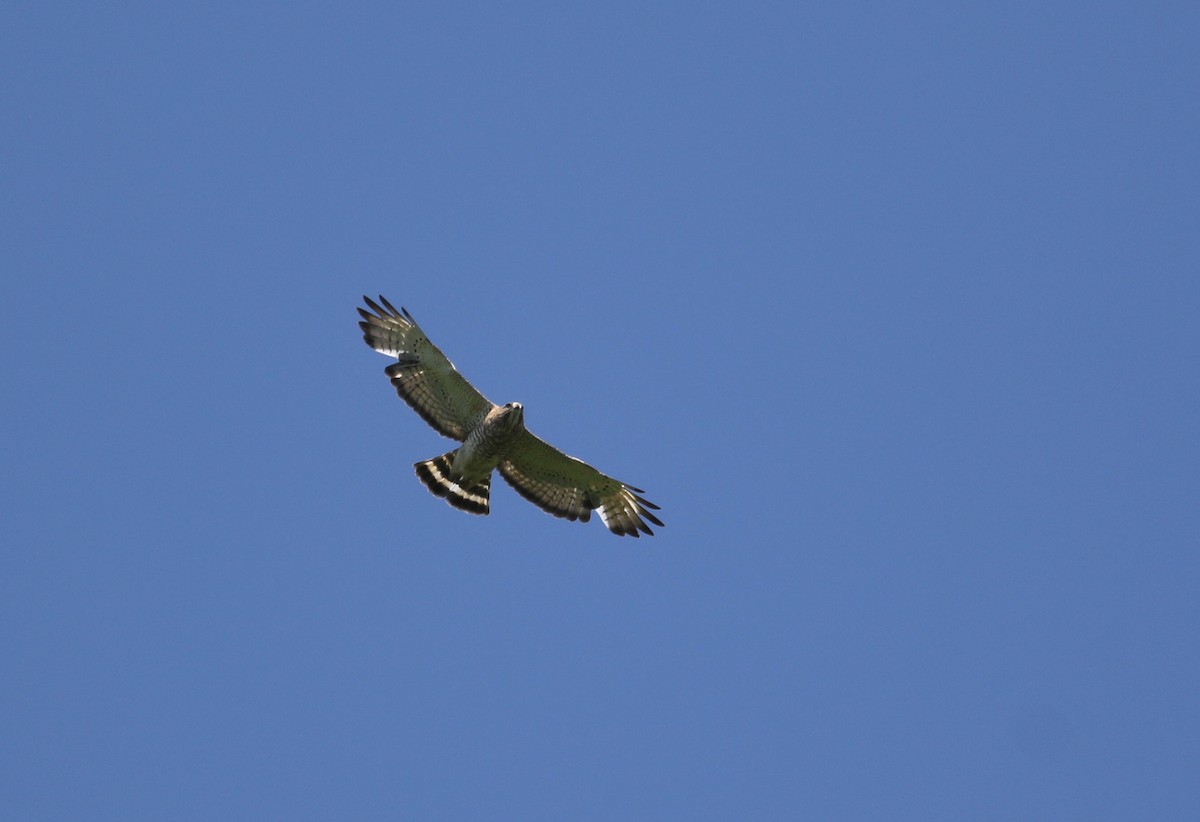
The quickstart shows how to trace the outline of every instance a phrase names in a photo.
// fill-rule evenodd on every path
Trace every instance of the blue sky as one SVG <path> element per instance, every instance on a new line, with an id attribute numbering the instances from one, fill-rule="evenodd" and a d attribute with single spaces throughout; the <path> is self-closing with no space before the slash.
<path id="1" fill-rule="evenodd" d="M 0 810 L 11 819 L 1193 819 L 1200 802 L 1199 521 L 1200 179 L 1198 7 L 1187 3 L 799 3 L 6 4 L 1 12 L 0 337 L 4 344 L 0 599 Z M 667 526 L 638 542 L 549 517 L 497 482 L 489 518 L 458 513 L 423 490 L 410 465 L 450 448 L 395 396 L 353 313 L 363 292 L 404 304 L 468 377 L 495 402 L 523 401 L 532 431 L 647 492 Z"/>

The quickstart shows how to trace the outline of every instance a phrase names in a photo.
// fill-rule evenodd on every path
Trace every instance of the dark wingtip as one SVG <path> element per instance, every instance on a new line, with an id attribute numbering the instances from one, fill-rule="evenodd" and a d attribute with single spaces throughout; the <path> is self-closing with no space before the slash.
<path id="1" fill-rule="evenodd" d="M 366 295 L 363 295 L 364 302 L 380 317 L 384 316 L 387 313 L 381 308 L 379 304 Z"/>

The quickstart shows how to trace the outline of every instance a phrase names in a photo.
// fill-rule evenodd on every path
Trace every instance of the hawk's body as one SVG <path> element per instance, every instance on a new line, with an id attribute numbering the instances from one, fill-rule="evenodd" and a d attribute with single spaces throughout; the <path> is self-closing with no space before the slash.
<path id="1" fill-rule="evenodd" d="M 644 520 L 663 526 L 650 510 L 659 508 L 638 495 L 642 491 L 605 475 L 579 460 L 560 452 L 525 429 L 522 404 L 494 405 L 472 386 L 421 330 L 405 309 L 398 311 L 381 296 L 382 306 L 364 296 L 372 312 L 359 308 L 364 339 L 372 349 L 398 360 L 385 369 L 400 396 L 439 433 L 463 443 L 458 449 L 415 465 L 417 475 L 430 491 L 462 510 L 485 515 L 489 512 L 491 472 L 496 469 L 520 494 L 549 513 L 572 520 L 588 521 L 595 509 L 609 530 L 618 535 L 653 534 Z"/>

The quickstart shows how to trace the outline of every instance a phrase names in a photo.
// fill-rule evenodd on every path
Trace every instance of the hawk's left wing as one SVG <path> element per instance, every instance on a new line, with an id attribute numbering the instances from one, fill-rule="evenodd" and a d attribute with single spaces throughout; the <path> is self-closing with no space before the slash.
<path id="1" fill-rule="evenodd" d="M 364 295 L 364 300 L 374 313 L 361 308 L 357 309 L 363 319 L 359 324 L 368 345 L 378 352 L 396 358 L 397 362 L 387 367 L 386 372 L 398 393 L 421 417 L 441 434 L 462 441 L 479 420 L 492 408 L 492 403 L 464 378 L 445 355 L 428 339 L 405 309 L 398 310 L 380 295 L 381 306 Z"/>
<path id="2" fill-rule="evenodd" d="M 614 535 L 640 537 L 639 531 L 649 535 L 653 534 L 644 519 L 662 528 L 663 524 L 650 510 L 660 508 L 639 496 L 641 490 L 604 475 L 589 465 L 556 449 L 531 433 L 525 432 L 507 460 L 499 464 L 498 469 L 504 479 L 528 500 L 551 514 L 571 520 L 589 521 L 592 509 L 597 510 L 603 522 Z"/>

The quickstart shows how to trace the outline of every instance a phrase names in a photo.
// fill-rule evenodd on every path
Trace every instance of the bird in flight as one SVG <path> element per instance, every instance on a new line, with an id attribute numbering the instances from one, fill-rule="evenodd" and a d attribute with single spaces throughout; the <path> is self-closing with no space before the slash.
<path id="1" fill-rule="evenodd" d="M 405 308 L 397 310 L 381 295 L 378 303 L 364 295 L 366 308 L 358 307 L 365 342 L 375 351 L 397 360 L 384 369 L 400 397 L 439 433 L 463 444 L 442 455 L 414 464 L 417 477 L 435 495 L 444 498 L 450 505 L 473 514 L 488 515 L 493 468 L 525 498 L 554 516 L 588 522 L 594 509 L 611 532 L 619 536 L 653 535 L 646 521 L 662 527 L 663 523 L 651 512 L 660 508 L 642 497 L 640 490 L 603 474 L 582 461 L 561 452 L 526 430 L 522 403 L 493 404 L 472 386 L 422 331 Z"/>

